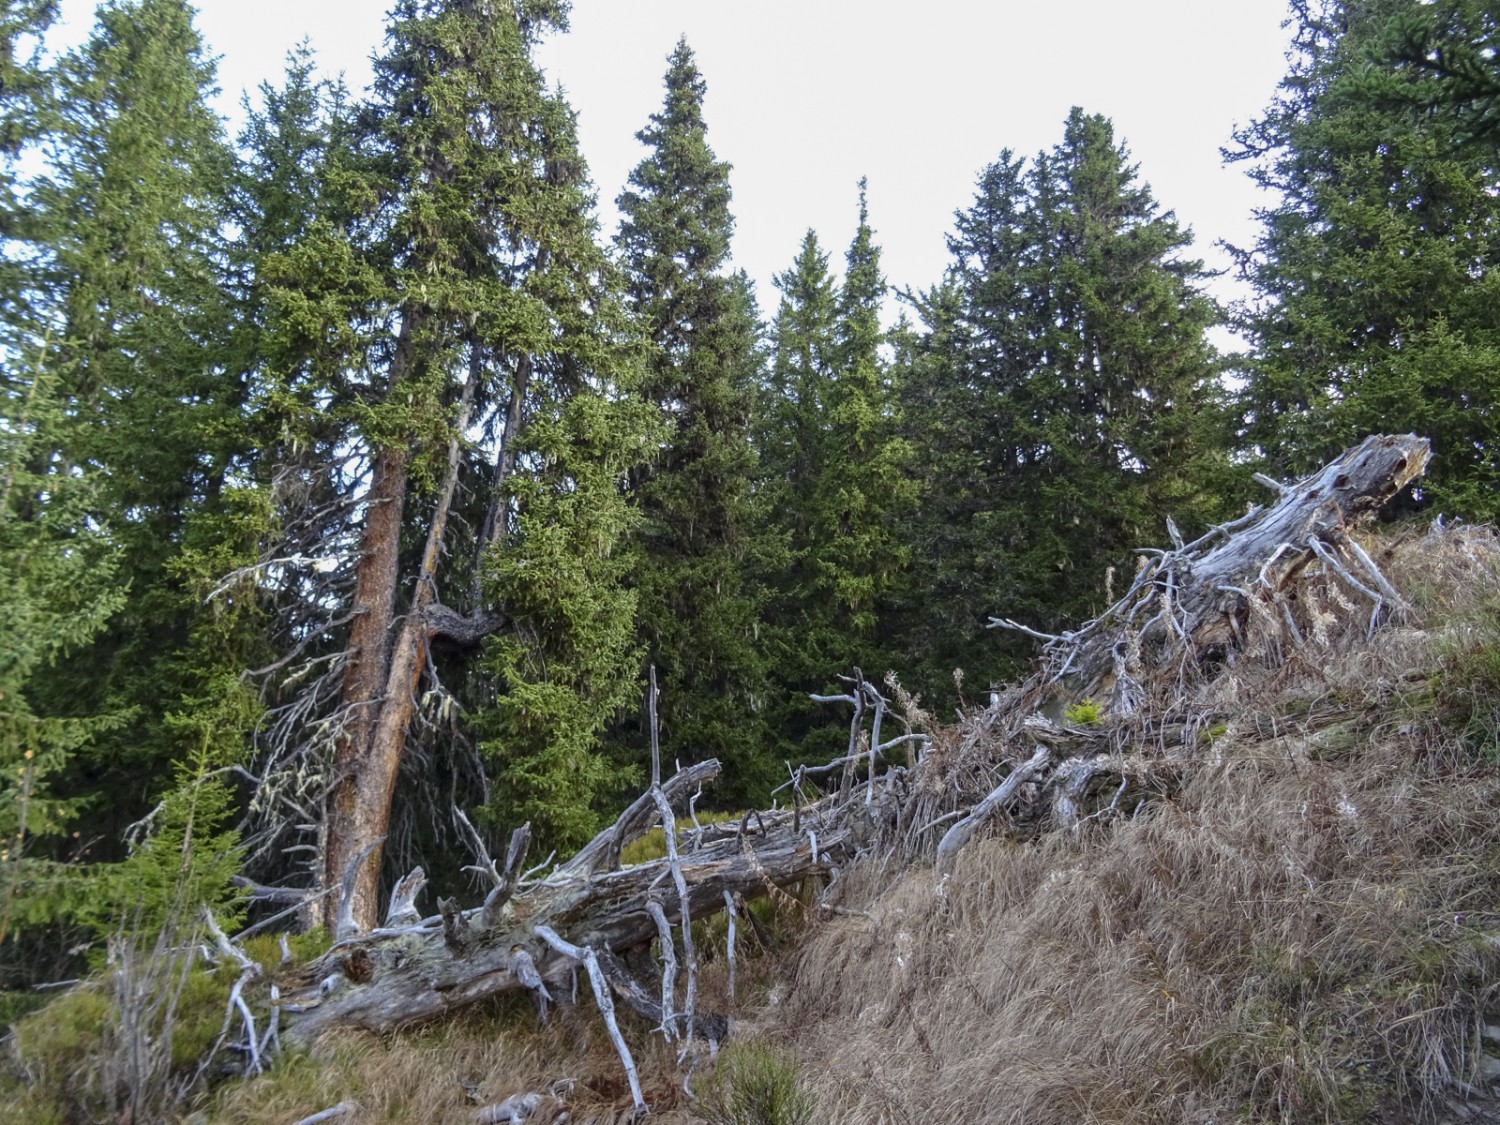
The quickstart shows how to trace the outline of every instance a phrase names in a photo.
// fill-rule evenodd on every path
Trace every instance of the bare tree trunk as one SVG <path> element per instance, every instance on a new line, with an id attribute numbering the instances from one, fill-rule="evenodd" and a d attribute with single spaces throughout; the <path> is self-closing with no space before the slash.
<path id="1" fill-rule="evenodd" d="M 363 552 L 357 570 L 350 654 L 341 692 L 342 719 L 333 762 L 335 778 L 326 814 L 323 881 L 326 887 L 339 886 L 350 864 L 385 832 L 386 813 L 373 801 L 365 776 L 391 666 L 393 618 L 399 583 L 399 544 L 407 482 L 407 453 L 403 450 L 381 450 L 374 459 L 362 544 Z M 366 853 L 359 877 L 359 916 L 373 916 L 380 855 L 378 847 Z M 335 897 L 323 899 L 324 923 L 331 933 L 337 925 Z"/>
<path id="2" fill-rule="evenodd" d="M 358 860 L 351 894 L 341 905 L 331 896 L 324 900 L 324 924 L 341 938 L 351 925 L 363 931 L 375 926 L 378 915 L 378 882 L 394 787 L 432 634 L 455 631 L 464 621 L 449 613 L 449 628 L 436 628 L 434 623 L 448 619 L 438 613 L 437 576 L 443 538 L 457 482 L 462 437 L 468 425 L 482 366 L 475 350 L 449 445 L 445 480 L 430 523 L 411 608 L 394 633 L 393 612 L 399 581 L 397 559 L 406 476 L 405 454 L 382 453 L 376 460 L 377 469 L 356 591 L 356 610 L 370 604 L 362 596 L 369 566 L 370 600 L 377 599 L 382 612 L 362 612 L 355 624 L 355 656 L 345 682 L 344 706 L 351 710 L 337 749 L 338 780 L 330 804 L 324 877 L 326 886 L 336 886 L 346 877 L 348 865 Z M 388 475 L 382 471 L 389 461 L 395 465 Z"/>

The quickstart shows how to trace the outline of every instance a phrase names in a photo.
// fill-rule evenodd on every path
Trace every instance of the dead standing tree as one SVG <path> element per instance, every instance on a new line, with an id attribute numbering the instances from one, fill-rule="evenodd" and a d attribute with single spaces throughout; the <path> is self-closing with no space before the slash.
<path id="1" fill-rule="evenodd" d="M 1046 637 L 1038 672 L 980 713 L 930 739 L 911 732 L 880 742 L 886 699 L 857 673 L 840 699 L 854 707 L 849 753 L 831 764 L 794 770 L 791 807 L 747 815 L 740 824 L 676 829 L 673 812 L 718 774 L 717 762 L 701 763 L 661 780 L 575 856 L 538 880 L 522 873 L 528 830 L 515 832 L 503 866 L 496 866 L 476 833 L 468 833 L 491 890 L 482 904 L 466 911 L 446 901 L 435 916 L 419 920 L 412 900 L 422 881 L 420 870 L 401 882 L 383 928 L 360 931 L 356 923 L 279 998 L 287 1037 L 305 1042 L 336 1026 L 382 1031 L 444 1015 L 505 990 L 528 989 L 543 1001 L 581 964 L 641 1101 L 628 1046 L 614 1018 L 611 991 L 668 1037 L 718 1039 L 728 1030 L 723 1018 L 673 1006 L 679 926 L 685 962 L 691 972 L 690 922 L 733 903 L 812 876 L 828 880 L 821 905 L 832 907 L 840 870 L 863 852 L 914 860 L 933 856 L 942 875 L 968 840 L 998 822 L 1015 835 L 1069 829 L 1113 816 L 1127 790 L 1162 792 L 1190 767 L 1191 729 L 1171 740 L 1162 702 L 1193 677 L 1210 677 L 1248 651 L 1259 622 L 1276 621 L 1296 644 L 1303 634 L 1289 601 L 1304 582 L 1338 583 L 1357 596 L 1358 627 L 1372 629 L 1405 604 L 1348 530 L 1421 475 L 1430 454 L 1424 438 L 1373 437 L 1291 487 L 1271 481 L 1276 500 L 1191 542 L 1148 553 L 1128 592 L 1097 619 L 1072 632 Z M 1112 724 L 1098 728 L 1060 726 L 1042 716 L 1041 706 L 1053 696 L 1082 699 L 1105 692 Z M 623 845 L 664 821 L 672 844 L 665 857 L 628 868 L 619 862 Z M 634 979 L 616 955 L 660 941 L 662 979 L 654 989 Z M 803 803 L 809 777 L 843 769 L 833 793 Z M 902 745 L 910 749 L 905 761 L 877 773 L 880 755 Z"/>

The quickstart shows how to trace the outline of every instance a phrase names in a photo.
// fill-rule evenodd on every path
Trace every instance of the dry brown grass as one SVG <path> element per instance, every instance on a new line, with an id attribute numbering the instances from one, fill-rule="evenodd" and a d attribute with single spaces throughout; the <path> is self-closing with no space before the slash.
<path id="1" fill-rule="evenodd" d="M 969 846 L 947 880 L 918 868 L 889 883 L 873 862 L 846 883 L 842 914 L 809 938 L 799 957 L 784 1018 L 818 1090 L 824 1122 L 895 1122 L 1366 1121 L 1394 1112 L 1435 1119 L 1480 1078 L 1482 1025 L 1500 1020 L 1500 781 L 1494 756 L 1457 729 L 1442 686 L 1496 640 L 1497 550 L 1488 531 L 1395 542 L 1381 562 L 1396 581 L 1420 587 L 1417 618 L 1371 639 L 1323 581 L 1305 583 L 1299 613 L 1306 643 L 1298 650 L 1266 628 L 1257 651 L 1197 689 L 1192 705 L 1224 716 L 1178 793 L 1102 830 L 1022 844 L 997 839 Z M 945 746 L 956 756 L 981 740 L 951 731 Z"/>

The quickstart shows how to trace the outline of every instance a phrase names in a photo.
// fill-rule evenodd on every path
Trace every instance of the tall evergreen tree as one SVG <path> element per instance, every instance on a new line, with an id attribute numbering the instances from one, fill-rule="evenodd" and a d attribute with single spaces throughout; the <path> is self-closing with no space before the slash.
<path id="1" fill-rule="evenodd" d="M 1204 337 L 1216 310 L 1198 288 L 1202 266 L 1181 256 L 1190 239 L 1156 204 L 1105 120 L 1074 110 L 1060 144 L 1027 166 L 1007 151 L 983 173 L 974 207 L 959 216 L 949 244 L 955 259 L 946 281 L 917 302 L 928 332 L 913 344 L 908 400 L 923 489 L 917 540 L 928 548 L 918 568 L 929 584 L 918 596 L 931 618 L 915 648 L 932 654 L 922 685 L 936 692 L 955 666 L 990 677 L 1011 671 L 1028 646 L 983 630 L 989 615 L 1011 616 L 1032 627 L 1055 628 L 1101 608 L 1106 567 L 1126 568 L 1130 548 L 1159 539 L 1166 515 L 1191 528 L 1212 512 L 1223 463 L 1212 424 L 1217 359 Z"/>
<path id="2" fill-rule="evenodd" d="M 854 665 L 877 682 L 894 663 L 886 622 L 907 556 L 902 527 L 912 495 L 905 469 L 909 448 L 900 434 L 893 373 L 881 350 L 887 339 L 879 320 L 885 289 L 861 180 L 857 229 L 848 251 L 842 284 L 835 283 L 815 236 L 810 231 L 793 268 L 777 279 L 783 296 L 775 327 L 775 355 L 759 434 L 766 468 L 761 493 L 778 548 L 768 556 L 772 596 L 768 640 L 777 674 L 777 726 L 786 740 L 799 743 L 809 725 L 823 726 L 805 700 L 807 691 L 827 688 Z M 831 745 L 837 740 L 831 729 L 818 737 Z"/>
<path id="3" fill-rule="evenodd" d="M 122 548 L 118 578 L 130 596 L 96 643 L 69 656 L 36 699 L 44 712 L 62 716 L 131 711 L 131 724 L 98 740 L 72 781 L 78 793 L 110 794 L 97 810 L 96 828 L 108 839 L 155 801 L 180 747 L 162 712 L 196 689 L 199 675 L 186 651 L 199 604 L 173 569 L 194 521 L 216 519 L 223 506 L 225 476 L 239 440 L 233 379 L 227 372 L 228 305 L 223 293 L 221 229 L 230 160 L 218 119 L 207 106 L 215 71 L 182 0 L 122 0 L 101 7 L 91 39 L 57 63 L 47 168 L 29 191 L 42 270 L 31 293 L 47 377 L 53 380 L 66 423 L 53 430 L 52 459 L 94 473 L 112 534 Z"/>
<path id="4" fill-rule="evenodd" d="M 860 179 L 857 229 L 846 255 L 835 333 L 837 373 L 823 395 L 828 450 L 814 511 L 823 524 L 818 533 L 821 593 L 835 609 L 834 629 L 844 638 L 839 647 L 847 662 L 861 663 L 873 677 L 883 674 L 889 659 L 879 621 L 905 566 L 908 550 L 899 529 L 914 498 L 906 471 L 910 450 L 901 435 L 894 372 L 881 352 L 887 336 L 880 324 L 881 306 L 888 290 L 868 213 L 865 180 Z"/>
<path id="5" fill-rule="evenodd" d="M 777 769 L 760 716 L 765 677 L 755 642 L 757 604 L 746 578 L 753 458 L 748 433 L 751 394 L 760 360 L 755 304 L 745 276 L 726 272 L 733 226 L 728 165 L 713 156 L 703 115 L 705 84 L 684 38 L 670 55 L 664 104 L 637 137 L 649 150 L 618 201 L 623 217 L 618 243 L 629 278 L 630 301 L 655 346 L 640 393 L 669 420 L 670 433 L 653 462 L 637 471 L 634 483 L 643 520 L 635 578 L 641 643 L 647 659 L 659 667 L 662 696 L 658 708 L 664 752 L 683 761 L 718 757 L 727 767 L 717 798 L 741 804 L 765 793 Z"/>
<path id="6" fill-rule="evenodd" d="M 1240 262 L 1258 297 L 1241 313 L 1254 350 L 1243 397 L 1246 442 L 1281 476 L 1296 476 L 1370 432 L 1415 431 L 1433 439 L 1434 459 L 1420 487 L 1420 502 L 1476 518 L 1494 518 L 1500 469 L 1495 452 L 1500 333 L 1493 313 L 1500 293 L 1500 203 L 1492 189 L 1500 167 L 1494 145 L 1471 143 L 1486 130 L 1484 102 L 1473 91 L 1427 86 L 1422 73 L 1390 50 L 1416 22 L 1435 34 L 1450 34 L 1458 48 L 1494 25 L 1480 5 L 1414 6 L 1394 0 L 1301 0 L 1293 6 L 1294 43 L 1291 69 L 1267 113 L 1238 133 L 1230 158 L 1245 162 L 1256 182 L 1275 192 L 1278 202 L 1260 212 L 1262 234 Z M 1458 21 L 1443 31 L 1439 16 Z"/>
<path id="7" fill-rule="evenodd" d="M 595 801 L 614 781 L 596 748 L 599 729 L 634 692 L 633 596 L 622 590 L 616 548 L 631 522 L 620 481 L 646 453 L 652 431 L 643 409 L 621 393 L 636 372 L 612 269 L 593 239 L 592 199 L 569 108 L 546 88 L 532 55 L 540 35 L 565 26 L 567 5 L 556 0 L 523 0 L 480 7 L 461 0 L 400 0 L 394 11 L 370 103 L 359 108 L 346 144 L 333 128 L 326 213 L 297 224 L 296 245 L 266 260 L 270 384 L 326 411 L 342 430 L 316 437 L 345 460 L 331 482 L 298 460 L 283 479 L 301 498 L 280 520 L 296 554 L 275 553 L 281 585 L 311 592 L 323 616 L 286 642 L 316 662 L 315 669 L 275 664 L 286 680 L 265 751 L 268 769 L 283 779 L 307 770 L 331 776 L 319 880 L 336 885 L 357 859 L 353 916 L 364 925 L 374 920 L 383 837 L 415 830 L 395 787 L 400 775 L 423 787 L 477 736 L 495 772 L 494 816 L 531 819 L 538 834 L 562 843 L 591 827 Z M 330 483 L 340 493 L 320 509 L 318 497 Z"/>
<path id="8" fill-rule="evenodd" d="M 19 157 L 46 137 L 48 78 L 40 63 L 40 39 L 55 15 L 55 4 L 44 2 L 0 6 L 0 237 L 6 247 L 0 281 L 0 507 L 0 628 L 7 640 L 0 650 L 0 967 L 0 989 L 23 987 L 59 966 L 68 956 L 59 947 L 57 925 L 72 921 L 89 893 L 73 864 L 74 849 L 61 847 L 79 809 L 64 780 L 89 742 L 120 725 L 120 714 L 79 712 L 70 717 L 49 716 L 37 706 L 56 662 L 87 648 L 125 600 L 113 577 L 119 556 L 103 521 L 96 474 L 79 473 L 54 455 L 67 429 L 67 404 L 56 373 L 49 369 L 45 330 L 34 314 L 39 250 L 33 218 L 23 199 Z"/>

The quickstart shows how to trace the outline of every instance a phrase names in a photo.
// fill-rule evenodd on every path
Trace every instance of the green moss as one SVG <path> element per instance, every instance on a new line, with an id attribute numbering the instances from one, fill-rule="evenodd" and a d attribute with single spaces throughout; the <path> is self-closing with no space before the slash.
<path id="1" fill-rule="evenodd" d="M 630 866 L 662 858 L 666 855 L 665 835 L 658 826 L 632 841 L 621 850 L 621 861 L 623 865 Z M 697 819 L 700 825 L 709 825 L 736 822 L 744 816 L 744 812 L 727 811 L 723 812 L 698 812 Z M 684 817 L 679 817 L 677 821 L 679 833 L 684 825 L 691 826 L 691 821 Z"/>
<path id="2" fill-rule="evenodd" d="M 0 991 L 0 1033 L 25 1016 L 43 1007 L 47 1001 L 45 993 L 22 991 Z"/>
<path id="3" fill-rule="evenodd" d="M 109 998 L 93 987 L 81 987 L 57 997 L 42 1009 L 21 1020 L 15 1027 L 16 1045 L 22 1057 L 40 1062 L 44 1066 L 59 1066 L 64 1074 L 90 1054 L 99 1050 L 103 1039 L 103 1027 L 110 1014 L 111 1003 Z"/>

